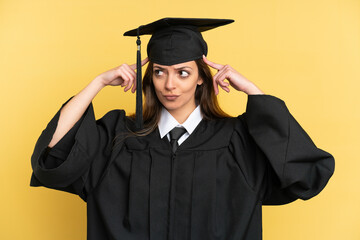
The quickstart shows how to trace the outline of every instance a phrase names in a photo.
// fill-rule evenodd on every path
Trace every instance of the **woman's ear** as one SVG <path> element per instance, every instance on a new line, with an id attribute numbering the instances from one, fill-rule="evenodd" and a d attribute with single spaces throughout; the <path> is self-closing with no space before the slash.
<path id="1" fill-rule="evenodd" d="M 203 83 L 203 82 L 202 78 L 199 78 L 197 83 L 198 85 L 202 85 Z"/>

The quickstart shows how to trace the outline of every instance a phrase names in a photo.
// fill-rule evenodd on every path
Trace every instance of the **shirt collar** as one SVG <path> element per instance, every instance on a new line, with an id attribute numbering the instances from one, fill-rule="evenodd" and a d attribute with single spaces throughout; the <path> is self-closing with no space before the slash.
<path id="1" fill-rule="evenodd" d="M 160 119 L 158 125 L 161 139 L 175 127 L 177 126 L 181 126 L 185 128 L 188 133 L 191 134 L 200 122 L 202 120 L 202 116 L 199 104 L 189 116 L 183 124 L 179 124 L 177 120 L 163 107 L 161 113 Z"/>

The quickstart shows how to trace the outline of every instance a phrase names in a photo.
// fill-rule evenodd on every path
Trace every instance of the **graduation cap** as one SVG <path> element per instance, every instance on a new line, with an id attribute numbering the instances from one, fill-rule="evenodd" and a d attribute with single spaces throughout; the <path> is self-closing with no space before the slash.
<path id="1" fill-rule="evenodd" d="M 201 59 L 203 55 L 207 56 L 208 49 L 206 43 L 201 34 L 202 32 L 234 22 L 232 19 L 216 19 L 194 18 L 164 18 L 146 25 L 142 25 L 135 29 L 125 32 L 123 36 L 137 36 L 137 75 L 136 82 L 137 89 L 136 96 L 136 128 L 141 130 L 143 126 L 142 109 L 142 91 L 141 54 L 141 46 L 140 35 L 152 35 L 147 46 L 147 52 L 149 60 L 155 63 L 168 66 L 197 59 Z"/>

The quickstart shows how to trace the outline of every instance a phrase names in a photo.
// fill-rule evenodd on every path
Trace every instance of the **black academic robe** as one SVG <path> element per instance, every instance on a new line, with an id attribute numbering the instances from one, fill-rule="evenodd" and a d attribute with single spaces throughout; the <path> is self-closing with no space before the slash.
<path id="1" fill-rule="evenodd" d="M 111 110 L 100 119 L 95 120 L 92 102 L 82 117 L 66 135 L 51 149 L 47 147 L 56 128 L 60 113 L 60 109 L 49 123 L 37 141 L 31 160 L 33 172 L 30 186 L 42 186 L 79 195 L 87 204 L 87 239 L 92 240 L 106 239 L 129 240 L 243 240 L 262 240 L 262 205 L 277 205 L 289 203 L 297 199 L 306 200 L 318 194 L 326 185 L 334 170 L 334 159 L 332 155 L 318 148 L 290 113 L 282 100 L 270 95 L 249 95 L 245 113 L 237 117 L 214 120 L 202 120 L 191 135 L 182 143 L 173 155 L 167 137 L 160 139 L 158 128 L 146 137 L 121 137 L 114 141 L 115 135 L 126 133 L 131 122 L 123 110 Z"/>

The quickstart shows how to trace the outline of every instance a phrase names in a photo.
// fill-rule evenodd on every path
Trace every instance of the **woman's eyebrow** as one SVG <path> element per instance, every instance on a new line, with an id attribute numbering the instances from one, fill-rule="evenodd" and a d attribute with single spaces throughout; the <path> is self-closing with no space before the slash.
<path id="1" fill-rule="evenodd" d="M 155 66 L 152 68 L 157 68 L 161 70 L 162 70 L 166 69 L 159 66 Z"/>
<path id="2" fill-rule="evenodd" d="M 187 66 L 182 66 L 184 67 L 175 68 L 175 70 L 183 69 L 187 68 L 192 69 L 191 67 Z"/>
<path id="3" fill-rule="evenodd" d="M 187 68 L 192 69 L 191 67 L 187 66 L 182 66 L 184 67 L 175 68 L 175 70 L 178 70 Z M 152 68 L 156 69 L 155 68 L 162 70 L 166 70 L 166 69 L 159 66 L 155 66 Z"/>

